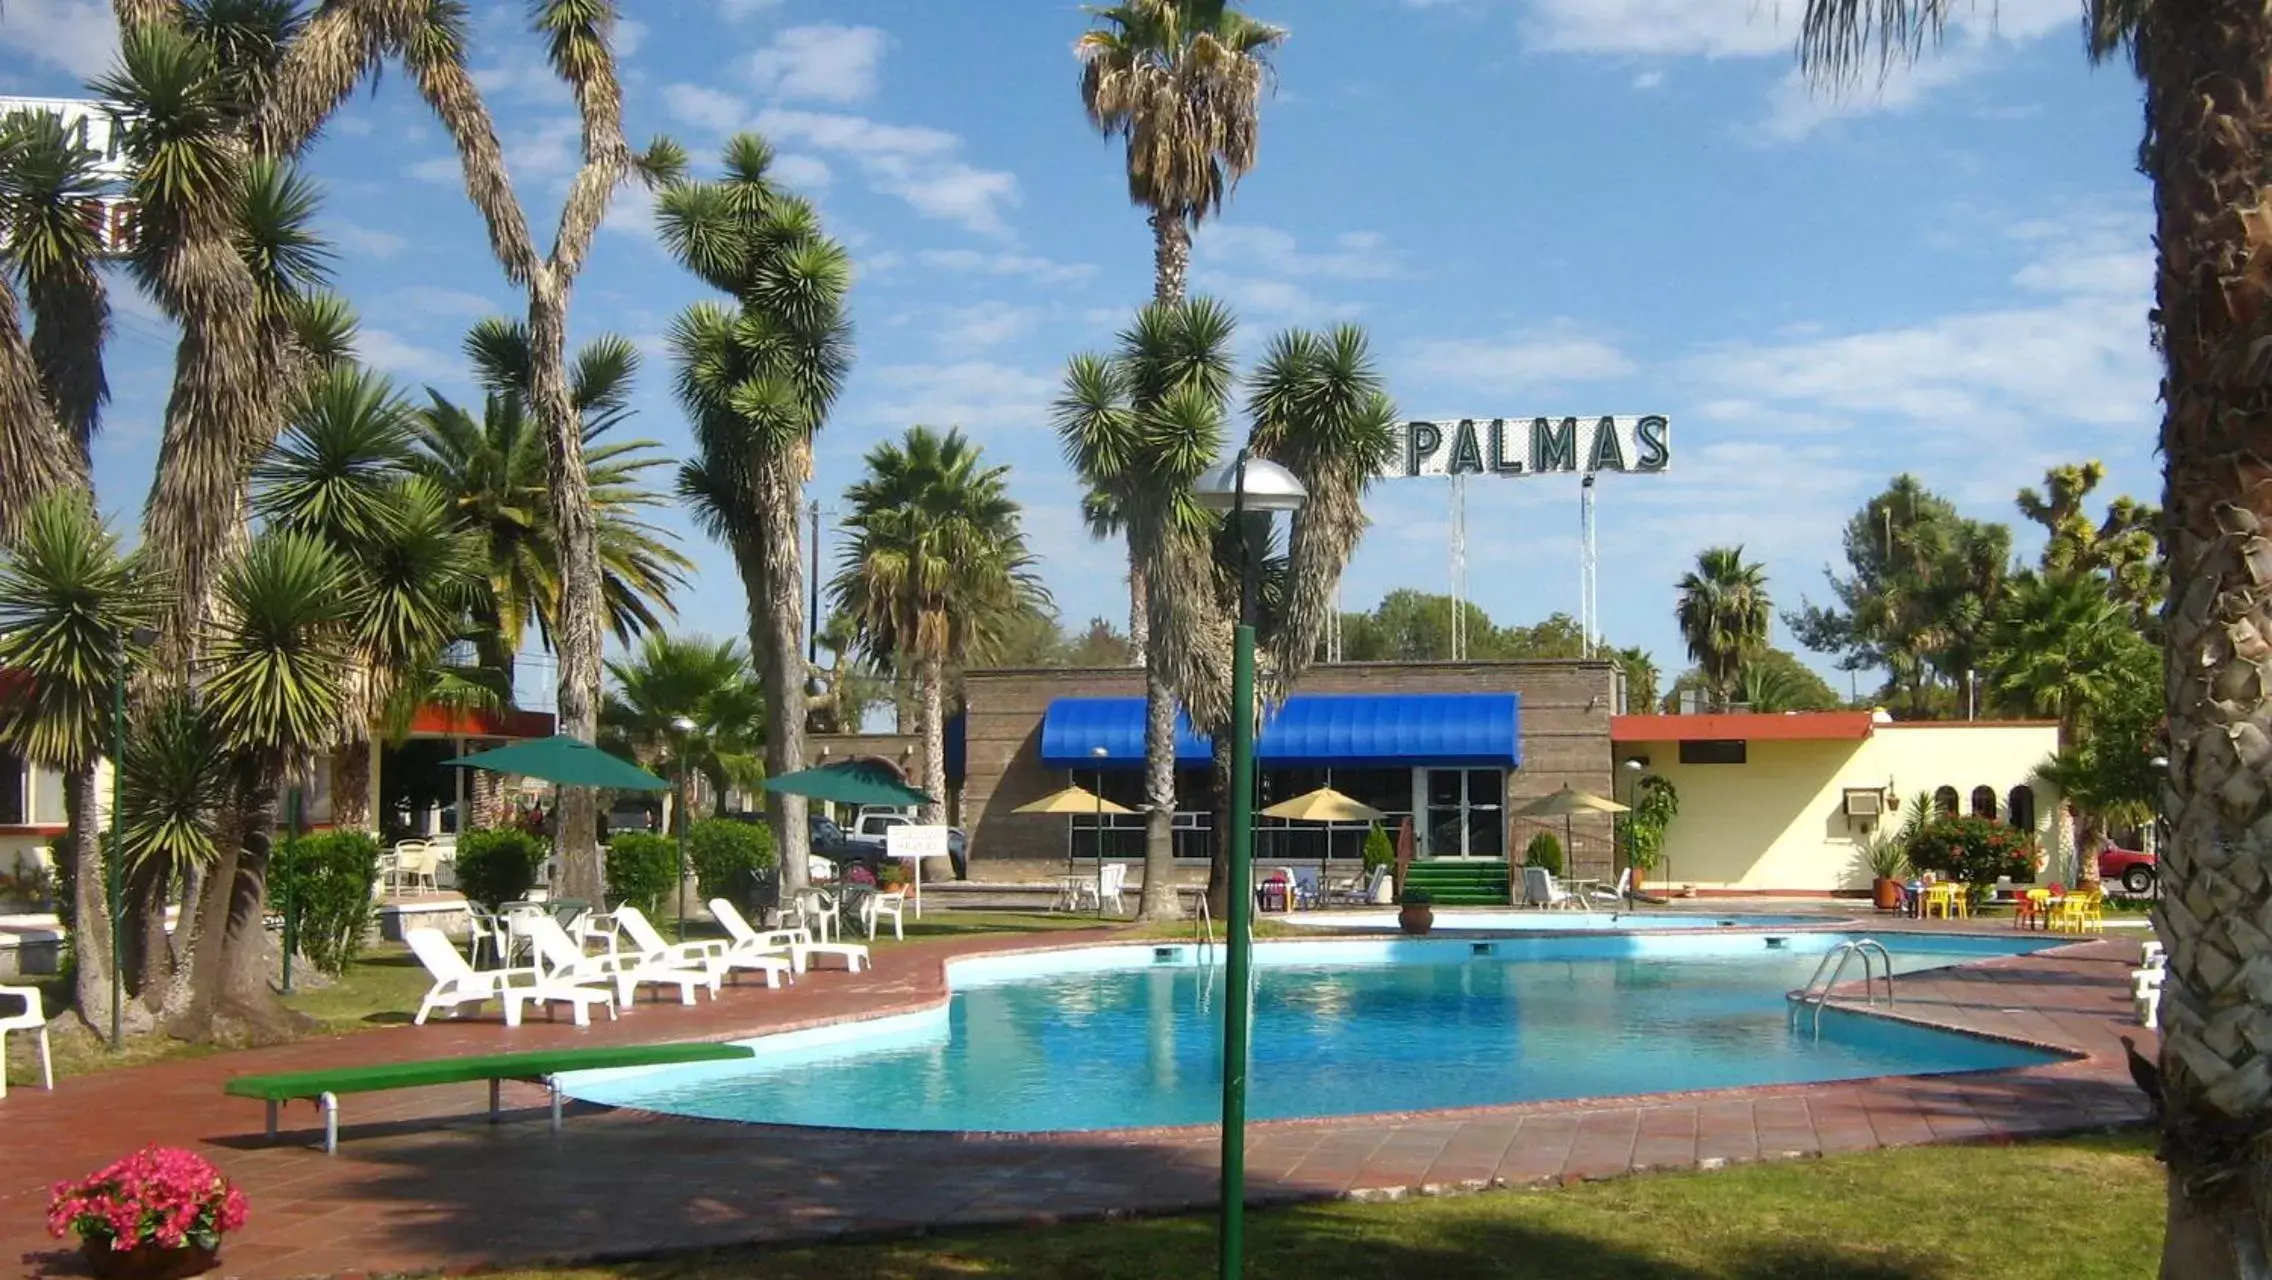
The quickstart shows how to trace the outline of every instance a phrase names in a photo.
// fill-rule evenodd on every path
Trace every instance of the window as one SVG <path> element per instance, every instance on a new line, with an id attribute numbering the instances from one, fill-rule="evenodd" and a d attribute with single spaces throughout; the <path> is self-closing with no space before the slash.
<path id="1" fill-rule="evenodd" d="M 1412 807 L 1413 770 L 1406 768 L 1348 768 L 1326 769 L 1311 768 L 1264 769 L 1259 775 L 1259 808 L 1329 786 L 1384 813 L 1383 829 L 1392 837 Z M 1261 816 L 1256 831 L 1256 856 L 1261 859 L 1314 863 L 1327 858 L 1358 860 L 1371 824 L 1295 822 Z"/>
<path id="2" fill-rule="evenodd" d="M 1747 763 L 1747 743 L 1742 740 L 1695 740 L 1678 743 L 1678 759 L 1680 763 L 1694 765 L 1741 765 Z"/>
<path id="3" fill-rule="evenodd" d="M 1933 808 L 1936 815 L 1942 817 L 1954 817 L 1958 814 L 1959 801 L 1957 791 L 1951 786 L 1944 785 L 1936 789 L 1933 795 Z"/>
<path id="4" fill-rule="evenodd" d="M 2031 786 L 2023 784 L 2013 787 L 2007 797 L 2007 820 L 2012 827 L 2022 831 L 2033 831 L 2036 826 L 2036 813 L 2035 796 Z"/>
<path id="5" fill-rule="evenodd" d="M 21 758 L 10 751 L 0 750 L 0 825 L 24 825 L 27 821 L 26 805 L 25 766 Z"/>
<path id="6" fill-rule="evenodd" d="M 30 783 L 30 821 L 37 824 L 58 825 L 66 823 L 68 818 L 64 797 L 64 778 L 60 771 L 42 767 L 27 769 Z"/>
<path id="7" fill-rule="evenodd" d="M 1982 785 L 1973 789 L 1970 798 L 1970 809 L 1972 816 L 1992 820 L 1997 816 L 1998 799 L 1993 787 Z"/>

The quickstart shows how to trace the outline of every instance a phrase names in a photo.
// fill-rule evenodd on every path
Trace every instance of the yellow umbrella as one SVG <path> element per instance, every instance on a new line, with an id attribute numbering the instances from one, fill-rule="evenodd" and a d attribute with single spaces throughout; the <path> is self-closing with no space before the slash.
<path id="1" fill-rule="evenodd" d="M 1260 810 L 1261 815 L 1296 821 L 1325 822 L 1379 822 L 1385 820 L 1386 814 L 1329 787 L 1323 787 Z M 1319 879 L 1321 898 L 1328 872 L 1331 850 L 1329 837 L 1325 854 L 1321 858 Z"/>
<path id="2" fill-rule="evenodd" d="M 1515 811 L 1521 816 L 1540 817 L 1565 816 L 1565 851 L 1574 861 L 1574 838 L 1572 816 L 1579 813 L 1595 813 L 1612 814 L 1629 812 L 1629 807 L 1610 799 L 1579 791 L 1567 784 L 1559 789 L 1535 800 Z"/>
<path id="3" fill-rule="evenodd" d="M 1096 868 L 1099 915 L 1103 911 L 1102 882 L 1102 867 L 1104 832 L 1102 817 L 1108 814 L 1127 815 L 1136 812 L 1075 784 L 1012 810 L 1018 814 L 1065 815 L 1094 815 L 1096 819 Z M 1070 873 L 1075 856 L 1069 844 L 1067 869 Z"/>

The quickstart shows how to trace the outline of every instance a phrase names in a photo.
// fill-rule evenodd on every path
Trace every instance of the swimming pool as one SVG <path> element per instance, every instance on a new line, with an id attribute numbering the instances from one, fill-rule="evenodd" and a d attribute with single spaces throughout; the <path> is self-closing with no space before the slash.
<path id="1" fill-rule="evenodd" d="M 1260 1120 L 2028 1066 L 2058 1060 L 2041 1050 L 1832 1010 L 1820 1031 L 1789 1029 L 1784 993 L 1804 983 L 1824 952 L 1850 934 L 1812 933 L 1776 938 L 1735 934 L 1259 943 L 1249 1115 Z M 566 1094 L 591 1102 L 718 1119 L 866 1129 L 1025 1132 L 1210 1124 L 1219 1118 L 1221 966 L 1195 964 L 1190 946 L 1120 946 L 959 960 L 949 974 L 955 993 L 944 1009 L 758 1039 L 754 1061 L 583 1073 L 562 1080 Z M 2039 948 L 2042 940 L 1887 936 L 1898 973 Z"/>
<path id="2" fill-rule="evenodd" d="M 1832 915 L 1723 915 L 1700 911 L 1671 911 L 1477 910 L 1451 908 L 1434 911 L 1433 933 L 1581 932 L 1619 930 L 1678 931 L 1765 928 L 1826 928 L 1850 923 L 1845 917 Z M 1270 917 L 1282 923 L 1329 932 L 1399 932 L 1397 913 L 1393 909 L 1376 911 L 1317 911 L 1289 913 Z"/>

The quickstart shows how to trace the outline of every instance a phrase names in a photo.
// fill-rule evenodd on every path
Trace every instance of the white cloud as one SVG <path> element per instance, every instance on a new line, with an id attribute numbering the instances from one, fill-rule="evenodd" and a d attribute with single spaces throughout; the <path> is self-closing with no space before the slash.
<path id="1" fill-rule="evenodd" d="M 1237 272 L 1266 275 L 1342 279 L 1382 279 L 1399 274 L 1398 256 L 1386 247 L 1386 238 L 1375 231 L 1347 231 L 1335 237 L 1329 250 L 1305 252 L 1294 235 L 1271 226 L 1212 223 L 1203 225 L 1193 244 L 1197 261 Z"/>
<path id="2" fill-rule="evenodd" d="M 827 164 L 817 157 L 800 153 L 783 153 L 776 155 L 770 171 L 773 178 L 784 186 L 809 191 L 827 188 L 833 181 L 833 172 Z"/>
<path id="3" fill-rule="evenodd" d="M 1501 340 L 1465 339 L 1429 340 L 1411 344 L 1404 361 L 1414 373 L 1456 387 L 1488 392 L 1521 393 L 1537 388 L 1624 377 L 1636 371 L 1634 362 L 1613 343 L 1563 322 L 1542 329 L 1516 334 Z"/>
<path id="4" fill-rule="evenodd" d="M 962 140 L 952 133 L 921 126 L 895 125 L 853 115 L 769 108 L 759 114 L 753 126 L 772 140 L 851 156 L 873 190 L 901 198 L 923 216 L 955 222 L 985 235 L 1006 232 L 1003 210 L 1019 201 L 1017 180 L 1011 173 L 979 169 L 954 157 Z"/>
<path id="5" fill-rule="evenodd" d="M 634 57 L 644 45 L 652 31 L 646 24 L 624 16 L 616 22 L 614 37 L 614 53 L 620 60 Z"/>
<path id="6" fill-rule="evenodd" d="M 1092 263 L 1061 263 L 1043 257 L 1013 253 L 986 253 L 969 249 L 924 250 L 917 256 L 924 265 L 951 272 L 998 276 L 1026 277 L 1045 284 L 1069 283 L 1088 279 L 1097 274 L 1098 268 Z"/>
<path id="7" fill-rule="evenodd" d="M 510 132 L 501 140 L 503 157 L 509 172 L 517 183 L 565 178 L 580 166 L 582 160 L 581 123 L 575 116 L 563 116 L 539 121 L 530 126 Z"/>
<path id="8" fill-rule="evenodd" d="M 1651 70 L 1637 74 L 1631 82 L 1631 87 L 1638 91 L 1649 91 L 1661 87 L 1665 81 L 1665 74 L 1661 71 Z"/>
<path id="9" fill-rule="evenodd" d="M 820 149 L 842 151 L 863 157 L 934 158 L 950 155 L 958 149 L 962 140 L 953 133 L 927 127 L 890 124 L 855 115 L 769 108 L 759 114 L 753 126 L 772 140 L 792 139 Z"/>
<path id="10" fill-rule="evenodd" d="M 0 46 L 60 68 L 83 80 L 111 70 L 118 52 L 118 30 L 110 5 L 96 0 L 8 0 L 4 20 L 0 20 Z"/>
<path id="11" fill-rule="evenodd" d="M 1221 298 L 1237 313 L 1267 317 L 1289 323 L 1314 323 L 1351 318 L 1361 310 L 1354 304 L 1324 300 L 1301 285 L 1288 280 L 1201 270 L 1192 272 L 1193 291 Z"/>
<path id="12" fill-rule="evenodd" d="M 419 181 L 446 186 L 458 186 L 462 180 L 462 168 L 458 157 L 454 153 L 430 158 L 411 165 L 406 171 L 409 176 Z"/>
<path id="13" fill-rule="evenodd" d="M 411 285 L 389 291 L 377 300 L 377 309 L 394 314 L 457 321 L 471 320 L 502 313 L 503 309 L 490 297 L 468 291 L 435 286 Z"/>
<path id="14" fill-rule="evenodd" d="M 349 252 L 375 258 L 390 258 L 409 246 L 407 238 L 392 232 L 366 227 L 350 222 L 331 220 L 324 225 L 324 233 L 333 243 Z"/>
<path id="15" fill-rule="evenodd" d="M 1040 309 L 991 300 L 966 306 L 941 308 L 932 337 L 942 350 L 953 355 L 975 355 L 1030 332 L 1043 317 Z"/>
<path id="16" fill-rule="evenodd" d="M 949 363 L 885 366 L 874 371 L 870 385 L 874 397 L 860 416 L 871 422 L 900 426 L 922 423 L 937 426 L 960 426 L 977 435 L 998 428 L 1040 428 L 1046 424 L 1049 403 L 1058 388 L 1052 379 L 1010 366 L 982 360 L 968 360 Z"/>
<path id="17" fill-rule="evenodd" d="M 777 101 L 808 100 L 835 103 L 854 103 L 873 95 L 877 86 L 877 71 L 886 46 L 885 32 L 875 27 L 820 24 L 784 29 L 748 59 L 747 74 L 757 90 Z"/>
<path id="18" fill-rule="evenodd" d="M 385 372 L 420 381 L 453 381 L 459 379 L 463 372 L 456 361 L 444 353 L 418 345 L 389 330 L 364 328 L 356 335 L 355 348 L 364 363 Z"/>
<path id="19" fill-rule="evenodd" d="M 737 96 L 709 87 L 685 83 L 674 83 L 665 86 L 662 91 L 665 107 L 675 119 L 720 134 L 727 134 L 738 128 L 748 117 L 747 104 Z"/>
<path id="20" fill-rule="evenodd" d="M 719 0 L 718 7 L 723 17 L 730 22 L 737 22 L 745 20 L 755 15 L 778 7 L 782 0 Z"/>

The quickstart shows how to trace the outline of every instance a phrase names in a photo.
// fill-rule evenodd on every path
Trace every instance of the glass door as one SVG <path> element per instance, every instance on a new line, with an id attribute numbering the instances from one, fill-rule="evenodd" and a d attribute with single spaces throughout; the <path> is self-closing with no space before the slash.
<path id="1" fill-rule="evenodd" d="M 1426 805 L 1427 856 L 1434 858 L 1500 858 L 1505 856 L 1504 771 L 1493 769 L 1430 768 L 1426 770 L 1423 786 Z"/>

